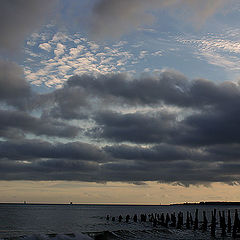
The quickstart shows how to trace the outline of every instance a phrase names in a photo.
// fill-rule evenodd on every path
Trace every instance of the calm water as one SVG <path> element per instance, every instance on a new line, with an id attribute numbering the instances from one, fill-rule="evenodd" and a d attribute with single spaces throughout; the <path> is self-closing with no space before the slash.
<path id="1" fill-rule="evenodd" d="M 142 223 L 134 223 L 131 219 L 129 223 L 121 222 L 123 223 L 108 221 L 105 218 L 107 214 L 117 217 L 121 214 L 124 218 L 127 214 L 131 215 L 144 213 L 148 214 L 155 213 L 170 213 L 182 211 L 184 214 L 184 223 L 186 218 L 186 212 L 191 211 L 194 217 L 196 206 L 137 206 L 107 205 L 36 205 L 24 204 L 14 205 L 0 204 L 0 238 L 9 238 L 37 240 L 60 239 L 92 239 L 87 236 L 93 236 L 93 233 L 106 231 L 107 236 L 106 239 L 210 239 L 210 229 L 206 234 L 200 230 L 196 231 L 190 230 L 178 230 L 174 228 L 166 228 L 158 226 L 155 229 L 150 222 Z M 240 214 L 240 206 L 197 206 L 199 210 L 199 220 L 201 225 L 202 217 L 202 211 L 205 210 L 210 224 L 210 217 L 211 211 L 214 207 L 219 211 L 231 209 L 232 223 L 234 210 L 238 209 Z M 220 229 L 217 229 L 217 238 L 222 239 L 220 236 Z M 223 239 L 231 239 L 229 236 Z M 52 234 L 57 234 L 56 236 Z"/>

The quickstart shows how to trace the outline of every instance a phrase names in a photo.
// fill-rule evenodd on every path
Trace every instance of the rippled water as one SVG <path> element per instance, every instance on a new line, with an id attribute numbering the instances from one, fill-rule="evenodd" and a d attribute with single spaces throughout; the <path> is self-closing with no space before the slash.
<path id="1" fill-rule="evenodd" d="M 128 213 L 131 217 L 135 214 L 166 213 L 170 213 L 182 211 L 184 214 L 184 223 L 186 218 L 186 212 L 189 211 L 194 215 L 196 206 L 145 206 L 103 205 L 35 205 L 28 204 L 24 205 L 0 204 L 0 238 L 7 238 L 31 240 L 36 240 L 87 239 L 95 238 L 98 239 L 183 239 L 210 239 L 210 229 L 204 233 L 200 230 L 196 231 L 183 229 L 179 230 L 171 227 L 167 228 L 159 226 L 153 227 L 151 222 L 141 223 L 140 222 L 134 223 L 131 218 L 130 223 L 114 221 L 106 221 L 106 215 L 114 216 L 117 218 L 120 214 L 125 217 Z M 207 215 L 210 226 L 210 217 L 211 211 L 214 207 L 219 211 L 231 209 L 233 223 L 233 218 L 234 210 L 239 208 L 239 206 L 197 206 L 199 210 L 199 220 L 201 226 L 202 216 L 202 211 L 205 210 Z M 219 227 L 218 226 L 216 237 L 222 239 Z M 230 234 L 224 239 L 230 239 Z M 224 213 L 227 217 L 227 212 Z"/>

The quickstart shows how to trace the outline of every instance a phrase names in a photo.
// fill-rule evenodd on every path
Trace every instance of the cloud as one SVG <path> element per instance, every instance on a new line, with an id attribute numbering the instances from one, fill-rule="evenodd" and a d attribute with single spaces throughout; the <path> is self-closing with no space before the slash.
<path id="1" fill-rule="evenodd" d="M 122 48 L 122 44 L 127 44 L 123 42 L 121 44 L 110 47 L 106 47 L 106 44 L 99 45 L 84 38 L 79 34 L 68 36 L 63 33 L 59 32 L 55 34 L 35 34 L 31 36 L 30 41 L 42 43 L 38 45 L 46 51 L 36 51 L 36 49 L 31 46 L 26 46 L 25 51 L 27 55 L 28 61 L 30 63 L 25 69 L 26 79 L 31 82 L 31 84 L 38 86 L 42 84 L 48 87 L 53 87 L 60 88 L 69 77 L 73 75 L 91 74 L 96 75 L 122 71 L 122 68 L 130 65 L 134 55 Z M 53 51 L 55 57 L 54 57 L 47 51 Z M 41 42 L 43 37 L 44 39 L 44 43 Z M 72 44 L 67 44 L 67 41 Z"/>
<path id="2" fill-rule="evenodd" d="M 43 44 L 39 44 L 39 48 L 40 48 L 46 51 L 50 52 L 51 50 L 51 45 L 48 43 L 41 43 Z"/>
<path id="3" fill-rule="evenodd" d="M 12 62 L 0 60 L 0 101 L 4 102 L 8 104 L 16 106 L 21 108 L 25 108 L 28 104 L 28 100 L 32 94 L 32 92 L 28 83 L 24 78 L 24 74 L 22 68 L 16 64 Z"/>
<path id="4" fill-rule="evenodd" d="M 0 110 L 0 116 L 1 114 L 0 123 L 0 137 L 6 137 L 13 136 L 12 131 L 20 133 L 18 135 L 31 133 L 37 136 L 43 136 L 41 135 L 58 137 L 71 138 L 76 137 L 79 131 L 79 128 L 51 119 L 42 117 L 41 118 L 35 117 L 30 115 L 25 112 L 20 111 L 4 110 Z"/>
<path id="5" fill-rule="evenodd" d="M 185 119 L 183 123 L 189 130 L 185 132 L 179 134 L 174 141 L 189 145 L 193 144 L 202 145 L 227 144 L 234 144 L 239 143 L 240 139 L 239 136 L 240 132 L 240 128 L 238 127 L 239 117 L 239 107 L 237 103 L 232 102 L 232 104 L 221 106 L 221 109 L 212 109 L 209 111 L 204 111 L 199 114 L 194 114 Z"/>
<path id="6" fill-rule="evenodd" d="M 56 102 L 56 106 L 63 109 L 62 106 L 71 102 L 72 109 L 76 109 L 83 105 L 91 105 L 91 99 L 98 99 L 94 103 L 99 105 L 104 103 L 107 106 L 115 105 L 116 106 L 123 104 L 134 107 L 141 106 L 139 107 L 168 105 L 183 108 L 189 108 L 198 109 L 207 108 L 211 106 L 221 107 L 230 104 L 230 102 L 235 102 L 239 101 L 240 93 L 240 89 L 238 83 L 232 82 L 215 83 L 205 79 L 200 79 L 190 80 L 180 73 L 171 70 L 167 70 L 161 72 L 158 76 L 146 75 L 146 74 L 137 78 L 132 78 L 125 74 L 111 74 L 94 76 L 90 75 L 74 76 L 69 78 L 63 88 L 53 94 L 57 94 Z M 71 107 L 64 108 L 70 113 Z M 70 100 L 69 100 L 72 93 L 74 97 Z M 62 100 L 58 102 L 57 98 Z"/>
<path id="7" fill-rule="evenodd" d="M 108 154 L 117 159 L 128 160 L 144 161 L 149 162 L 154 161 L 152 162 L 156 162 L 181 161 L 191 159 L 196 159 L 200 160 L 202 156 L 200 152 L 197 151 L 193 148 L 191 149 L 179 146 L 169 145 L 164 143 L 162 144 L 156 145 L 149 147 L 136 146 L 126 145 L 128 144 L 120 145 L 116 145 L 108 146 L 104 147 L 104 149 Z"/>
<path id="8" fill-rule="evenodd" d="M 95 146 L 86 143 L 78 142 L 61 143 L 59 142 L 53 144 L 49 142 L 41 140 L 30 140 L 22 139 L 18 141 L 0 141 L 0 158 L 8 159 L 12 160 L 33 161 L 41 159 L 46 159 L 44 160 L 53 159 L 68 159 L 82 161 L 92 161 L 101 162 L 106 160 L 107 156 L 102 150 Z"/>
<path id="9" fill-rule="evenodd" d="M 47 97 L 51 99 L 53 107 L 49 111 L 50 116 L 65 119 L 87 119 L 95 122 L 95 126 L 86 130 L 88 136 L 105 140 L 120 142 L 145 143 L 172 143 L 180 145 L 202 145 L 224 143 L 235 143 L 239 141 L 238 136 L 238 114 L 240 91 L 238 82 L 224 82 L 218 84 L 208 80 L 198 79 L 190 81 L 179 73 L 166 71 L 162 73 L 157 77 L 141 77 L 138 79 L 130 79 L 125 75 L 121 74 L 103 75 L 97 77 L 89 76 L 79 76 L 71 77 L 63 88 L 43 97 Z M 127 113 L 123 113 L 124 109 L 117 111 L 113 109 L 119 108 L 122 103 L 126 107 L 131 109 L 135 112 Z M 157 107 L 164 107 L 166 110 L 156 110 Z M 170 111 L 172 108 L 177 108 L 173 111 Z"/>
<path id="10" fill-rule="evenodd" d="M 236 160 L 231 162 L 225 157 L 221 156 L 221 146 L 215 146 L 214 149 L 205 149 L 185 148 L 174 145 L 156 145 L 152 147 L 138 147 L 123 145 L 107 146 L 101 149 L 93 145 L 80 142 L 58 143 L 53 144 L 49 142 L 37 140 L 8 141 L 0 141 L 0 180 L 73 180 L 95 182 L 113 181 L 130 182 L 155 181 L 171 183 L 178 183 L 186 185 L 193 184 L 217 182 L 239 182 L 239 165 Z M 235 151 L 234 156 L 238 156 L 239 153 Z M 224 149 L 223 152 L 229 149 Z"/>
<path id="11" fill-rule="evenodd" d="M 66 47 L 62 44 L 61 43 L 57 43 L 56 49 L 54 51 L 55 56 L 58 57 L 64 54 L 65 50 Z"/>
<path id="12" fill-rule="evenodd" d="M 0 4 L 0 32 L 1 36 L 0 41 L 0 50 L 7 50 L 14 51 L 20 47 L 27 36 L 38 27 L 45 21 L 48 15 L 57 2 L 57 0 L 45 0 L 41 1 L 35 0 L 2 0 Z"/>
<path id="13" fill-rule="evenodd" d="M 104 139 L 109 139 L 113 141 L 121 142 L 148 143 L 152 143 L 167 142 L 169 137 L 176 132 L 174 125 L 176 120 L 176 116 L 163 112 L 156 114 L 147 113 L 143 114 L 137 113 L 126 114 L 122 114 L 111 112 L 105 112 L 98 114 L 95 119 L 99 127 L 95 128 L 97 130 L 93 129 L 91 134 L 95 135 Z"/>
<path id="14" fill-rule="evenodd" d="M 92 23 L 92 33 L 94 36 L 103 37 L 109 36 L 118 37 L 127 32 L 133 29 L 136 29 L 144 25 L 148 24 L 152 24 L 154 20 L 154 13 L 164 8 L 177 8 L 182 10 L 183 13 L 189 17 L 189 11 L 192 20 L 193 18 L 197 24 L 202 24 L 205 20 L 216 12 L 220 8 L 225 4 L 223 0 L 205 0 L 201 1 L 201 3 L 197 0 L 183 0 L 179 1 L 175 0 L 151 0 L 147 1 L 141 0 L 124 0 L 120 1 L 116 0 L 100 0 L 96 2 L 93 10 Z"/>
<path id="15" fill-rule="evenodd" d="M 187 80 L 183 75 L 173 71 L 166 71 L 156 78 L 151 76 L 144 77 L 144 76 L 137 79 L 132 79 L 126 74 L 113 74 L 94 76 L 85 75 L 83 76 L 74 76 L 69 79 L 65 87 L 75 88 L 73 87 L 79 87 L 85 91 L 89 95 L 93 95 L 101 99 L 112 98 L 112 100 L 121 101 L 121 100 L 132 105 L 137 104 L 156 104 L 163 100 L 170 103 L 173 102 L 180 105 L 185 103 L 182 102 L 187 100 L 188 95 L 185 95 L 184 93 L 190 85 Z"/>
<path id="16" fill-rule="evenodd" d="M 239 59 L 238 55 L 240 52 L 240 45 L 238 39 L 234 39 L 234 34 L 238 33 L 238 29 L 233 29 L 229 30 L 226 30 L 224 34 L 214 35 L 213 34 L 197 39 L 192 36 L 188 38 L 181 37 L 177 37 L 177 41 L 194 48 L 195 49 L 194 53 L 196 57 L 206 61 L 211 64 L 217 66 L 224 68 L 225 71 L 232 72 L 234 71 L 239 72 L 240 68 L 239 67 Z"/>
<path id="17" fill-rule="evenodd" d="M 65 84 L 59 89 L 55 89 L 48 93 L 35 93 L 24 77 L 22 68 L 13 62 L 0 61 L 0 138 L 0 180 L 73 180 L 97 182 L 120 181 L 139 183 L 146 181 L 155 181 L 173 183 L 180 183 L 184 185 L 217 182 L 240 182 L 239 167 L 239 157 L 240 133 L 239 120 L 240 86 L 238 82 L 215 83 L 205 79 L 190 80 L 182 74 L 172 70 L 161 71 L 157 74 L 132 77 L 126 74 L 111 74 L 131 62 L 133 55 L 122 48 L 125 43 L 120 42 L 111 48 L 94 42 L 90 42 L 78 35 L 70 37 L 62 33 L 56 33 L 49 40 L 47 35 L 34 34 L 27 44 L 29 49 L 38 45 L 44 55 L 53 50 L 55 58 L 42 61 L 35 73 L 27 69 L 27 79 L 39 84 L 45 81 L 48 86 Z M 120 36 L 126 32 L 154 22 L 154 13 L 164 8 L 179 9 L 189 16 L 193 14 L 196 22 L 200 24 L 224 4 L 222 0 L 201 1 L 151 0 L 98 0 L 94 6 L 92 18 L 92 30 L 95 36 Z M 17 0 L 3 0 L 0 4 L 0 31 L 1 35 L 0 48 L 15 51 L 29 34 L 43 23 L 57 1 Z M 239 53 L 239 46 L 236 41 L 208 40 L 201 42 L 194 40 L 193 44 L 201 44 L 204 56 L 222 48 L 225 52 Z M 140 59 L 150 55 L 150 51 L 142 50 L 139 54 Z M 94 75 L 82 75 L 87 72 L 94 72 Z M 70 73 L 80 74 L 69 78 Z M 223 61 L 226 67 L 230 66 L 229 62 Z M 70 48 L 65 42 L 71 41 Z M 208 55 L 209 60 L 213 59 L 212 55 Z M 36 57 L 32 51 L 27 52 Z M 152 54 L 160 55 L 160 51 Z M 219 60 L 221 55 L 215 55 Z"/>
<path id="18" fill-rule="evenodd" d="M 238 167 L 240 137 L 239 118 L 240 88 L 238 82 L 228 81 L 221 83 L 217 83 L 204 79 L 198 79 L 190 80 L 180 73 L 170 70 L 161 71 L 158 75 L 145 74 L 135 78 L 125 74 L 89 75 L 74 76 L 68 79 L 62 88 L 56 89 L 49 93 L 38 94 L 33 92 L 23 78 L 21 86 L 15 85 L 15 71 L 22 70 L 12 63 L 4 62 L 2 66 L 12 74 L 9 81 L 1 80 L 3 88 L 10 85 L 10 89 L 1 94 L 1 102 L 9 105 L 0 107 L 0 133 L 0 179 L 11 180 L 73 180 L 97 182 L 114 181 L 137 182 L 154 181 L 185 184 L 183 185 L 217 182 L 239 182 L 240 177 L 237 171 Z M 20 108 L 18 103 L 30 98 L 30 107 Z"/>

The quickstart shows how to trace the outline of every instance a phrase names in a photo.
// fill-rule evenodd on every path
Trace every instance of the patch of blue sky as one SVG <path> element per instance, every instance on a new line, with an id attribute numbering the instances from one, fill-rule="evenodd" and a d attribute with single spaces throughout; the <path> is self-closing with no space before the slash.
<path id="1" fill-rule="evenodd" d="M 166 10 L 162 10 L 156 16 L 155 23 L 151 26 L 142 26 L 133 32 L 125 35 L 119 39 L 93 41 L 89 39 L 84 31 L 78 32 L 73 28 L 67 31 L 60 31 L 58 26 L 50 24 L 44 27 L 39 33 L 35 33 L 26 41 L 25 48 L 25 57 L 24 66 L 26 78 L 31 82 L 33 88 L 42 92 L 55 88 L 60 88 L 67 80 L 71 76 L 76 74 L 80 75 L 85 73 L 90 74 L 104 74 L 120 72 L 128 72 L 134 75 L 138 75 L 144 72 L 150 73 L 160 71 L 167 68 L 176 70 L 181 72 L 191 79 L 198 78 L 204 78 L 216 81 L 232 80 L 240 75 L 240 43 L 239 30 L 230 16 L 239 16 L 239 10 L 233 10 L 233 12 L 220 13 L 213 17 L 198 28 L 180 21 L 178 17 L 174 17 L 174 10 L 171 14 Z"/>
<path id="2" fill-rule="evenodd" d="M 221 81 L 225 80 L 226 74 L 226 70 L 223 66 L 219 66 L 214 63 L 213 62 L 209 63 L 209 59 L 203 56 L 200 51 L 200 47 L 195 44 L 193 40 L 194 35 L 190 35 L 175 33 L 163 32 L 154 38 L 150 38 L 147 36 L 145 36 L 145 41 L 141 41 L 142 38 L 139 39 L 139 45 L 137 51 L 135 51 L 135 56 L 138 52 L 145 51 L 145 55 L 143 59 L 138 59 L 138 62 L 135 66 L 135 71 L 139 73 L 145 69 L 149 72 L 159 69 L 159 70 L 167 68 L 174 69 L 181 72 L 190 78 L 207 78 L 216 81 Z M 201 40 L 201 36 L 194 37 Z M 185 39 L 191 39 L 188 41 Z M 213 53 L 214 51 L 217 49 L 213 49 Z M 135 47 L 134 43 L 132 46 Z"/>

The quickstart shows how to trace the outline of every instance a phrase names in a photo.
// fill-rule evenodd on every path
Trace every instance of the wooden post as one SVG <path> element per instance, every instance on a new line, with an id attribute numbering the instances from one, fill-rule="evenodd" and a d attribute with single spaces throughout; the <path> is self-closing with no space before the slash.
<path id="1" fill-rule="evenodd" d="M 176 227 L 176 218 L 175 211 L 172 215 L 171 213 L 171 221 L 172 221 L 171 225 L 172 227 Z"/>
<path id="2" fill-rule="evenodd" d="M 130 218 L 130 216 L 128 214 L 126 217 L 126 223 L 128 223 Z"/>
<path id="3" fill-rule="evenodd" d="M 230 210 L 228 210 L 228 225 L 227 232 L 230 233 L 231 233 L 231 219 Z"/>
<path id="4" fill-rule="evenodd" d="M 196 209 L 195 215 L 194 226 L 194 230 L 197 230 L 198 228 L 198 209 Z"/>
<path id="5" fill-rule="evenodd" d="M 214 237 L 215 237 L 216 225 L 216 210 L 215 208 L 213 212 L 212 210 L 212 214 L 211 227 L 211 236 Z"/>
<path id="6" fill-rule="evenodd" d="M 206 216 L 206 212 L 204 210 L 203 212 L 203 222 L 202 229 L 203 231 L 207 231 L 207 227 L 208 223 Z"/>
<path id="7" fill-rule="evenodd" d="M 137 215 L 135 214 L 133 218 L 134 222 L 137 222 Z"/>
<path id="8" fill-rule="evenodd" d="M 155 217 L 153 220 L 153 227 L 156 227 L 157 225 L 157 219 Z"/>
<path id="9" fill-rule="evenodd" d="M 239 222 L 238 213 L 236 208 L 235 211 L 235 215 L 233 228 L 232 235 L 233 238 L 236 238 L 237 234 L 236 235 L 237 231 L 237 230 Z"/>
<path id="10" fill-rule="evenodd" d="M 187 211 L 186 225 L 186 228 L 189 229 L 190 229 L 190 223 L 189 212 Z"/>
<path id="11" fill-rule="evenodd" d="M 177 229 L 181 229 L 182 227 L 182 214 L 180 211 L 178 214 L 177 228 Z"/>
<path id="12" fill-rule="evenodd" d="M 120 216 L 118 218 L 119 222 L 121 222 L 123 218 L 122 215 L 118 215 Z"/>
<path id="13" fill-rule="evenodd" d="M 222 220 L 221 211 L 219 211 L 219 216 L 220 228 L 222 228 Z"/>
<path id="14" fill-rule="evenodd" d="M 160 218 L 160 222 L 163 226 L 164 222 L 164 213 L 162 213 Z"/>
<path id="15" fill-rule="evenodd" d="M 225 213 L 226 212 L 222 211 L 222 233 L 221 234 L 223 237 L 226 236 L 226 226 L 225 217 Z"/>
<path id="16" fill-rule="evenodd" d="M 168 229 L 168 224 L 170 220 L 169 214 L 167 212 L 166 217 L 166 219 L 165 224 Z"/>
<path id="17" fill-rule="evenodd" d="M 193 220 L 191 212 L 190 215 L 190 225 L 193 226 Z"/>

